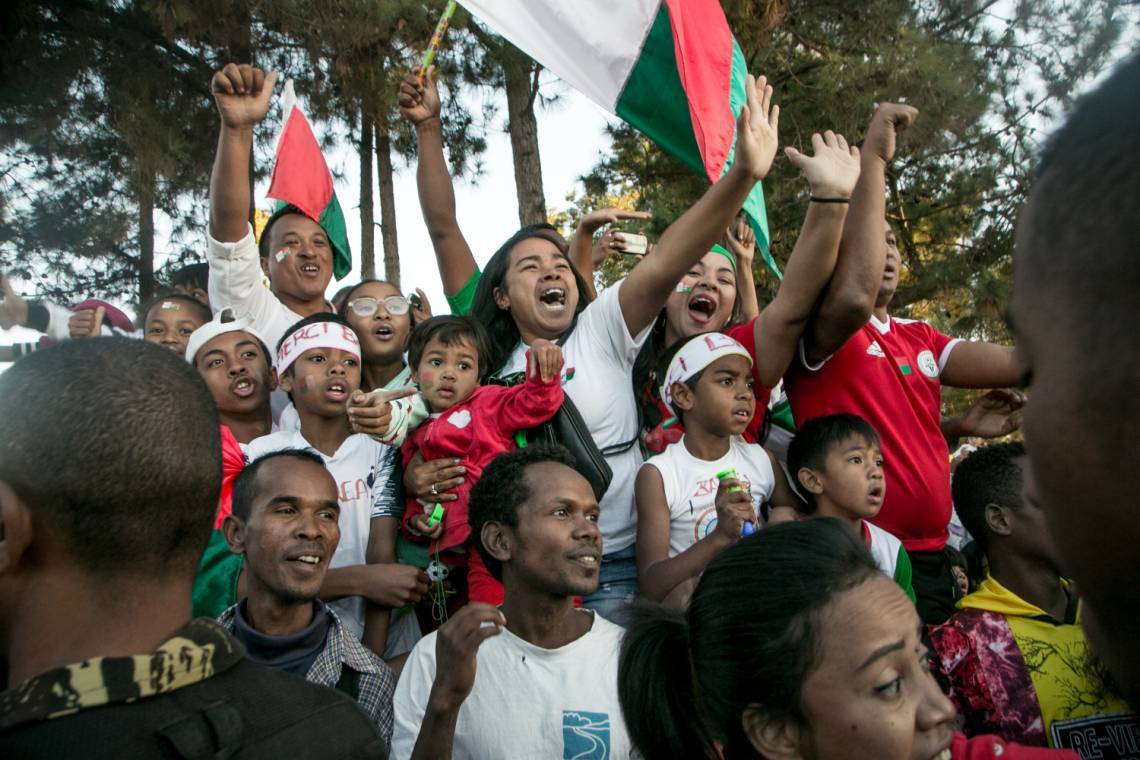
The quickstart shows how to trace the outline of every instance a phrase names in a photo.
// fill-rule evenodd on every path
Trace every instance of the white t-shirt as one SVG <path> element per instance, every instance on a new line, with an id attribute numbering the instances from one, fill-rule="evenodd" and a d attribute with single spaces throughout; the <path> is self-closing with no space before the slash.
<path id="1" fill-rule="evenodd" d="M 562 383 L 565 392 L 573 401 L 599 449 L 630 441 L 639 435 L 637 406 L 632 387 L 631 374 L 637 355 L 649 332 L 648 326 L 637 336 L 629 335 L 618 296 L 623 280 L 607 289 L 578 316 L 577 324 L 562 347 L 564 362 Z M 606 458 L 613 472 L 612 481 L 600 504 L 599 526 L 603 537 L 603 550 L 607 554 L 622 550 L 633 544 L 636 536 L 636 512 L 633 498 L 636 473 L 643 460 L 639 445 L 635 444 L 626 451 Z M 527 346 L 520 342 L 499 375 L 503 376 L 525 371 Z"/>
<path id="2" fill-rule="evenodd" d="M 616 760 L 631 757 L 631 745 L 622 716 L 617 693 L 617 665 L 623 629 L 593 613 L 595 617 L 588 633 L 556 650 L 543 649 L 521 639 L 507 630 L 484 641 L 478 648 L 475 687 L 459 710 L 452 755 L 455 760 L 562 758 L 602 758 Z M 396 688 L 394 700 L 395 723 L 390 757 L 396 760 L 410 758 L 420 729 L 436 672 L 436 631 L 417 643 L 405 664 Z"/>
<path id="3" fill-rule="evenodd" d="M 311 447 L 299 431 L 282 431 L 257 438 L 250 442 L 246 452 L 250 461 L 270 452 L 285 449 L 304 449 L 317 453 L 336 482 L 341 513 L 339 518 L 340 540 L 329 567 L 334 568 L 365 565 L 371 518 L 376 517 L 402 517 L 404 505 L 397 477 L 392 476 L 398 450 L 381 444 L 363 433 L 350 435 L 331 458 Z M 364 619 L 364 600 L 359 597 L 349 597 L 330 603 L 346 626 L 359 638 L 363 635 Z"/>
<path id="4" fill-rule="evenodd" d="M 675 557 L 715 530 L 718 521 L 715 505 L 715 498 L 719 484 L 716 473 L 734 467 L 742 486 L 748 488 L 759 523 L 761 505 L 771 497 L 775 484 L 774 473 L 769 455 L 761 445 L 746 442 L 740 437 L 732 437 L 727 454 L 714 462 L 698 459 L 686 449 L 683 439 L 669 445 L 662 453 L 649 459 L 642 467 L 655 467 L 661 475 L 666 501 L 670 511 L 670 537 L 669 558 Z"/>
<path id="5" fill-rule="evenodd" d="M 209 266 L 208 293 L 212 310 L 216 314 L 228 306 L 238 318 L 249 316 L 253 321 L 251 327 L 264 341 L 271 352 L 275 351 L 277 343 L 290 326 L 303 318 L 285 306 L 271 291 L 265 283 L 257 244 L 251 226 L 245 237 L 236 242 L 222 243 L 208 235 L 207 259 Z"/>

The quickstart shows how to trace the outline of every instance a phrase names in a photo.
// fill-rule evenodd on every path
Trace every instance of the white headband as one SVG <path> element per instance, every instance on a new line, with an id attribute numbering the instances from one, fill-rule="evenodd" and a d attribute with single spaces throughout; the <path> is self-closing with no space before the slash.
<path id="1" fill-rule="evenodd" d="M 196 329 L 188 339 L 185 355 L 185 360 L 193 365 L 197 354 L 205 344 L 222 334 L 238 331 L 244 331 L 263 341 L 261 337 L 255 330 L 251 329 L 252 319 L 246 316 L 239 319 L 234 316 L 233 310 L 227 307 L 219 311 L 212 320 Z"/>
<path id="2" fill-rule="evenodd" d="M 741 344 L 732 338 L 721 333 L 716 332 L 698 335 L 689 340 L 675 355 L 669 365 L 661 391 L 661 397 L 668 406 L 673 402 L 671 389 L 674 383 L 683 382 L 707 367 L 715 361 L 725 356 L 738 355 L 747 359 L 752 365 L 752 358 Z"/>
<path id="3" fill-rule="evenodd" d="M 334 321 L 323 321 L 308 324 L 296 330 L 283 341 L 278 349 L 275 366 L 278 374 L 283 374 L 301 355 L 310 350 L 318 348 L 339 349 L 352 354 L 359 360 L 360 356 L 359 342 L 355 333 L 352 329 Z"/>

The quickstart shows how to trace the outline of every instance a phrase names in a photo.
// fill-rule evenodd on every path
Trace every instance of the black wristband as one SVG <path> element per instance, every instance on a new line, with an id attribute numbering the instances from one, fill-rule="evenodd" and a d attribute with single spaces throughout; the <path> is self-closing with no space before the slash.
<path id="1" fill-rule="evenodd" d="M 847 204 L 851 200 L 848 198 L 827 198 L 812 196 L 810 198 L 810 202 L 820 203 L 841 204 Z"/>

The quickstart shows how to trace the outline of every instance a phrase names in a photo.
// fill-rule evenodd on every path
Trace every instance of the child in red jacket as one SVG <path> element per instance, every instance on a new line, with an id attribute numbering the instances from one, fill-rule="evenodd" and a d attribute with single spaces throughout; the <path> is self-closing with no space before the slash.
<path id="1" fill-rule="evenodd" d="M 425 461 L 441 458 L 459 458 L 468 476 L 453 492 L 459 499 L 446 503 L 443 519 L 435 523 L 430 519 L 436 505 L 409 498 L 403 521 L 404 533 L 413 540 L 430 540 L 432 553 L 439 552 L 444 563 L 453 566 L 467 565 L 467 600 L 501 605 L 502 587 L 485 568 L 473 543 L 479 538 L 470 536 L 467 507 L 471 488 L 480 477 L 484 468 L 498 455 L 515 447 L 515 433 L 549 420 L 561 406 L 564 396 L 561 385 L 562 349 L 546 340 L 531 343 L 525 383 L 511 387 L 478 384 L 488 369 L 489 341 L 482 325 L 470 317 L 444 316 L 431 318 L 415 328 L 409 340 L 408 359 L 419 393 L 415 403 L 422 401 L 430 417 L 409 434 L 400 451 L 405 468 L 418 450 Z"/>

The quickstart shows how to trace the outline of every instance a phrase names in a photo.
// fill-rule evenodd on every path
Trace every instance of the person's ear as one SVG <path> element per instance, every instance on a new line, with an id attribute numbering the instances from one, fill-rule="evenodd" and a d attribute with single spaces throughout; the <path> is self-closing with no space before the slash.
<path id="1" fill-rule="evenodd" d="M 757 710 L 750 709 L 745 711 L 741 719 L 743 729 L 751 744 L 762 756 L 771 760 L 797 760 L 804 756 L 800 748 L 801 738 L 801 725 L 790 717 L 777 720 L 766 717 Z"/>
<path id="2" fill-rule="evenodd" d="M 242 520 L 231 513 L 225 517 L 221 526 L 221 530 L 231 553 L 237 555 L 243 554 L 245 550 L 246 526 Z"/>
<path id="3" fill-rule="evenodd" d="M 988 503 L 984 509 L 984 517 L 988 530 L 997 535 L 1002 536 L 1009 536 L 1012 532 L 1007 508 L 1005 508 L 993 503 Z"/>
<path id="4" fill-rule="evenodd" d="M 26 504 L 7 483 L 0 481 L 0 576 L 12 573 L 17 569 L 23 556 L 31 546 L 34 532 L 31 514 Z"/>
<path id="5" fill-rule="evenodd" d="M 797 480 L 801 487 L 807 491 L 815 495 L 821 495 L 824 489 L 821 477 L 817 471 L 807 467 L 801 467 L 797 473 Z"/>
<path id="6" fill-rule="evenodd" d="M 271 364 L 268 368 L 268 384 L 267 386 L 271 392 L 277 390 L 279 383 L 279 378 L 276 370 Z"/>
<path id="7" fill-rule="evenodd" d="M 262 272 L 265 278 L 269 279 L 270 275 L 269 270 L 269 256 L 260 256 L 259 260 Z"/>
<path id="8" fill-rule="evenodd" d="M 502 523 L 491 521 L 484 524 L 480 533 L 480 539 L 484 547 L 493 558 L 502 563 L 510 559 L 512 548 L 512 539 L 506 527 Z"/>
<path id="9" fill-rule="evenodd" d="M 510 311 L 511 302 L 505 288 L 501 287 L 497 287 L 493 289 L 492 293 L 496 306 L 501 310 Z"/>
<path id="10" fill-rule="evenodd" d="M 689 386 L 682 382 L 674 382 L 671 387 L 672 399 L 672 403 L 683 411 L 689 411 L 693 409 L 695 405 L 695 400 L 693 392 Z"/>
<path id="11" fill-rule="evenodd" d="M 274 371 L 274 375 L 277 380 L 277 387 L 285 393 L 291 393 L 294 389 L 294 379 L 292 373 L 288 370 L 280 374 Z"/>

